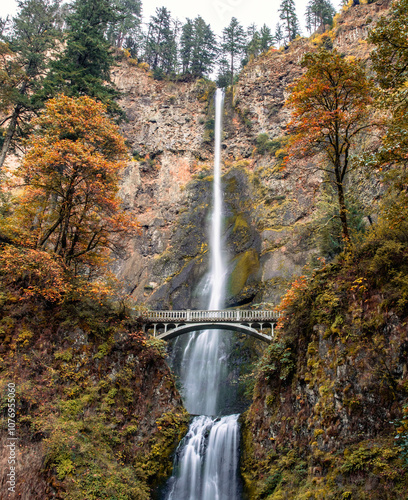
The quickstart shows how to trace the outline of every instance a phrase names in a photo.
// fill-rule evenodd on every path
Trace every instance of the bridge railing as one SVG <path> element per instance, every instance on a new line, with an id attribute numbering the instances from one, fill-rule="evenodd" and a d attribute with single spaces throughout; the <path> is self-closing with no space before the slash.
<path id="1" fill-rule="evenodd" d="M 275 322 L 281 316 L 280 312 L 268 310 L 234 310 L 182 310 L 152 311 L 148 311 L 143 314 L 149 321 L 166 323 L 173 322 L 177 323 L 182 322 L 220 322 Z"/>

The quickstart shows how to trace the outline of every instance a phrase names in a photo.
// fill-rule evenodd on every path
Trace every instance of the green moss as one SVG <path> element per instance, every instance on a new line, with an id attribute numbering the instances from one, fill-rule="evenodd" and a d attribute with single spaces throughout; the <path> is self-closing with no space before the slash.
<path id="1" fill-rule="evenodd" d="M 239 255 L 239 256 L 234 259 L 234 267 L 230 275 L 228 286 L 228 289 L 231 295 L 237 295 L 244 287 L 247 282 L 248 278 L 253 274 L 258 271 L 259 267 L 259 258 L 257 253 L 253 248 Z"/>
<path id="2" fill-rule="evenodd" d="M 135 459 L 134 466 L 143 470 L 147 477 L 154 486 L 158 486 L 171 475 L 172 469 L 172 453 L 187 431 L 187 423 L 190 415 L 185 411 L 177 413 L 166 413 L 155 421 L 157 431 L 149 441 L 149 452 L 137 455 Z"/>
<path id="3" fill-rule="evenodd" d="M 239 214 L 235 219 L 234 227 L 233 228 L 233 232 L 238 232 L 240 231 L 249 229 L 249 226 L 247 222 L 242 214 Z"/>

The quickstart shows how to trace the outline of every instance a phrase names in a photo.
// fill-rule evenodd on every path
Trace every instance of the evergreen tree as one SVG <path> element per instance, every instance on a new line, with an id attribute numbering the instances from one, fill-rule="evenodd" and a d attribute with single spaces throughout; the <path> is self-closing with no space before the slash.
<path id="1" fill-rule="evenodd" d="M 255 24 L 253 24 L 247 28 L 247 40 L 249 40 L 245 50 L 246 56 L 243 62 L 243 66 L 249 61 L 251 57 L 258 57 L 261 52 L 261 38 L 259 33 Z"/>
<path id="2" fill-rule="evenodd" d="M 246 47 L 246 37 L 244 29 L 235 17 L 233 17 L 228 27 L 224 28 L 223 33 L 222 49 L 225 55 L 229 56 L 230 62 L 230 84 L 232 85 L 236 69 L 241 61 L 242 56 Z"/>
<path id="3" fill-rule="evenodd" d="M 174 23 L 171 18 L 171 13 L 164 7 L 156 8 L 156 15 L 151 17 L 148 28 L 147 38 L 146 39 L 145 58 L 149 65 L 154 70 L 156 75 L 169 74 L 175 70 L 177 66 L 177 50 L 176 35 L 174 27 Z"/>
<path id="4" fill-rule="evenodd" d="M 112 6 L 109 0 L 76 0 L 66 20 L 68 32 L 65 49 L 60 58 L 52 63 L 52 69 L 47 82 L 47 91 L 51 96 L 61 92 L 69 96 L 76 96 L 87 95 L 108 105 L 109 112 L 115 114 L 123 114 L 115 101 L 118 97 L 118 93 L 111 84 L 111 68 L 114 63 L 111 45 L 107 38 L 107 32 L 120 18 L 116 7 Z"/>
<path id="5" fill-rule="evenodd" d="M 56 24 L 58 19 L 59 5 L 58 1 L 50 0 L 25 0 L 18 2 L 19 10 L 18 14 L 12 21 L 9 29 L 5 29 L 2 35 L 1 53 L 3 57 L 0 62 L 0 106 L 3 116 L 0 125 L 7 125 L 0 154 L 0 169 L 11 147 L 17 145 L 26 132 L 27 126 L 34 114 L 43 107 L 42 87 L 52 49 L 59 34 Z"/>
<path id="6" fill-rule="evenodd" d="M 390 217 L 396 221 L 396 227 L 403 222 L 405 227 L 408 219 L 408 81 L 408 0 L 401 0 L 392 5 L 386 16 L 381 17 L 369 36 L 368 41 L 376 46 L 371 55 L 374 70 L 381 89 L 378 93 L 377 104 L 380 108 L 385 109 L 387 132 L 383 139 L 382 145 L 370 160 L 370 164 L 387 165 L 385 178 L 392 187 L 393 195 L 392 203 L 395 208 L 387 207 Z"/>
<path id="7" fill-rule="evenodd" d="M 222 88 L 226 88 L 231 83 L 232 77 L 230 66 L 229 62 L 224 58 L 223 58 L 219 61 L 218 68 L 218 72 L 216 81 L 217 87 Z"/>
<path id="8" fill-rule="evenodd" d="M 187 18 L 187 22 L 183 25 L 180 43 L 180 51 L 183 74 L 191 74 L 195 77 L 201 77 L 211 72 L 213 68 L 218 51 L 216 38 L 209 25 L 199 16 L 193 21 Z"/>
<path id="9" fill-rule="evenodd" d="M 141 18 L 141 12 L 142 8 L 140 0 L 116 0 L 112 3 L 116 6 L 116 10 L 121 14 L 119 20 L 110 26 L 109 26 L 107 34 L 110 41 L 113 45 L 119 48 L 122 48 L 126 39 L 131 38 L 138 38 L 140 32 Z"/>
<path id="10" fill-rule="evenodd" d="M 205 22 L 199 15 L 194 21 L 194 39 L 191 64 L 191 71 L 193 75 L 199 77 L 212 72 L 218 52 L 217 43 L 215 35 L 211 29 L 210 25 L 205 23 Z"/>
<path id="11" fill-rule="evenodd" d="M 294 0 L 282 0 L 279 10 L 279 18 L 283 21 L 284 39 L 285 43 L 288 43 L 295 39 L 300 33 L 299 22 L 296 13 L 296 9 L 295 5 Z"/>
<path id="12" fill-rule="evenodd" d="M 182 73 L 185 74 L 189 72 L 191 64 L 191 60 L 193 48 L 194 40 L 194 24 L 192 20 L 187 18 L 185 23 L 182 27 L 182 32 L 180 40 L 180 54 L 182 69 Z"/>
<path id="13" fill-rule="evenodd" d="M 261 52 L 264 52 L 268 50 L 274 43 L 274 38 L 271 31 L 269 27 L 265 24 L 261 27 L 260 32 L 260 44 Z"/>
<path id="14" fill-rule="evenodd" d="M 276 26 L 274 38 L 274 40 L 277 46 L 280 47 L 284 41 L 284 35 L 282 25 L 283 24 L 277 23 Z"/>
<path id="15" fill-rule="evenodd" d="M 316 31 L 321 27 L 332 23 L 335 10 L 333 6 L 329 0 L 310 0 L 307 6 L 306 11 L 306 27 L 310 34 Z"/>

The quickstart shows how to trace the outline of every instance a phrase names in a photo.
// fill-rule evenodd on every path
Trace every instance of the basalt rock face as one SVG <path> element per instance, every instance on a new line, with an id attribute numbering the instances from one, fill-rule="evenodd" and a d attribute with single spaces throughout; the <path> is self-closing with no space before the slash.
<path id="1" fill-rule="evenodd" d="M 291 112 L 284 105 L 288 85 L 303 72 L 299 62 L 304 54 L 321 46 L 333 47 L 345 54 L 367 59 L 372 48 L 364 41 L 370 28 L 387 7 L 386 1 L 354 7 L 340 15 L 332 31 L 295 41 L 286 50 L 272 51 L 249 63 L 243 70 L 233 94 L 227 93 L 225 100 L 223 151 L 223 166 L 225 193 L 225 232 L 232 276 L 229 281 L 227 304 L 276 303 L 293 275 L 301 274 L 303 267 L 315 252 L 316 244 L 308 227 L 315 215 L 319 189 L 322 181 L 320 175 L 307 173 L 307 167 L 322 159 L 317 157 L 299 162 L 296 169 L 281 170 L 285 144 L 285 129 Z M 131 145 L 134 159 L 124 170 L 122 192 L 125 206 L 134 212 L 141 226 L 141 233 L 131 244 L 127 258 L 118 260 L 114 268 L 138 302 L 154 308 L 187 308 L 202 307 L 205 300 L 196 293 L 203 285 L 208 264 L 208 230 L 212 193 L 211 173 L 213 157 L 212 130 L 214 114 L 213 105 L 214 85 L 203 81 L 184 83 L 154 81 L 147 72 L 124 61 L 114 74 L 114 80 L 123 94 L 122 104 L 128 116 L 123 132 Z M 360 198 L 366 207 L 371 207 L 381 187 L 359 178 Z M 271 144 L 263 151 L 257 142 L 260 135 L 264 133 Z"/>

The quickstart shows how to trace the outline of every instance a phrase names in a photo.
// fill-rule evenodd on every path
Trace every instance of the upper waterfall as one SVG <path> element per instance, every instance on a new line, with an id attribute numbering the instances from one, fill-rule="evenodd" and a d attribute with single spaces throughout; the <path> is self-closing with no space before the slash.
<path id="1" fill-rule="evenodd" d="M 225 265 L 223 257 L 222 236 L 222 204 L 221 171 L 221 151 L 222 129 L 222 117 L 224 94 L 221 89 L 217 89 L 215 99 L 215 127 L 214 136 L 215 140 L 214 149 L 214 172 L 213 195 L 213 208 L 211 230 L 211 239 L 210 243 L 211 253 L 211 275 L 210 273 L 211 291 L 210 300 L 208 308 L 212 310 L 222 309 L 224 301 Z"/>

